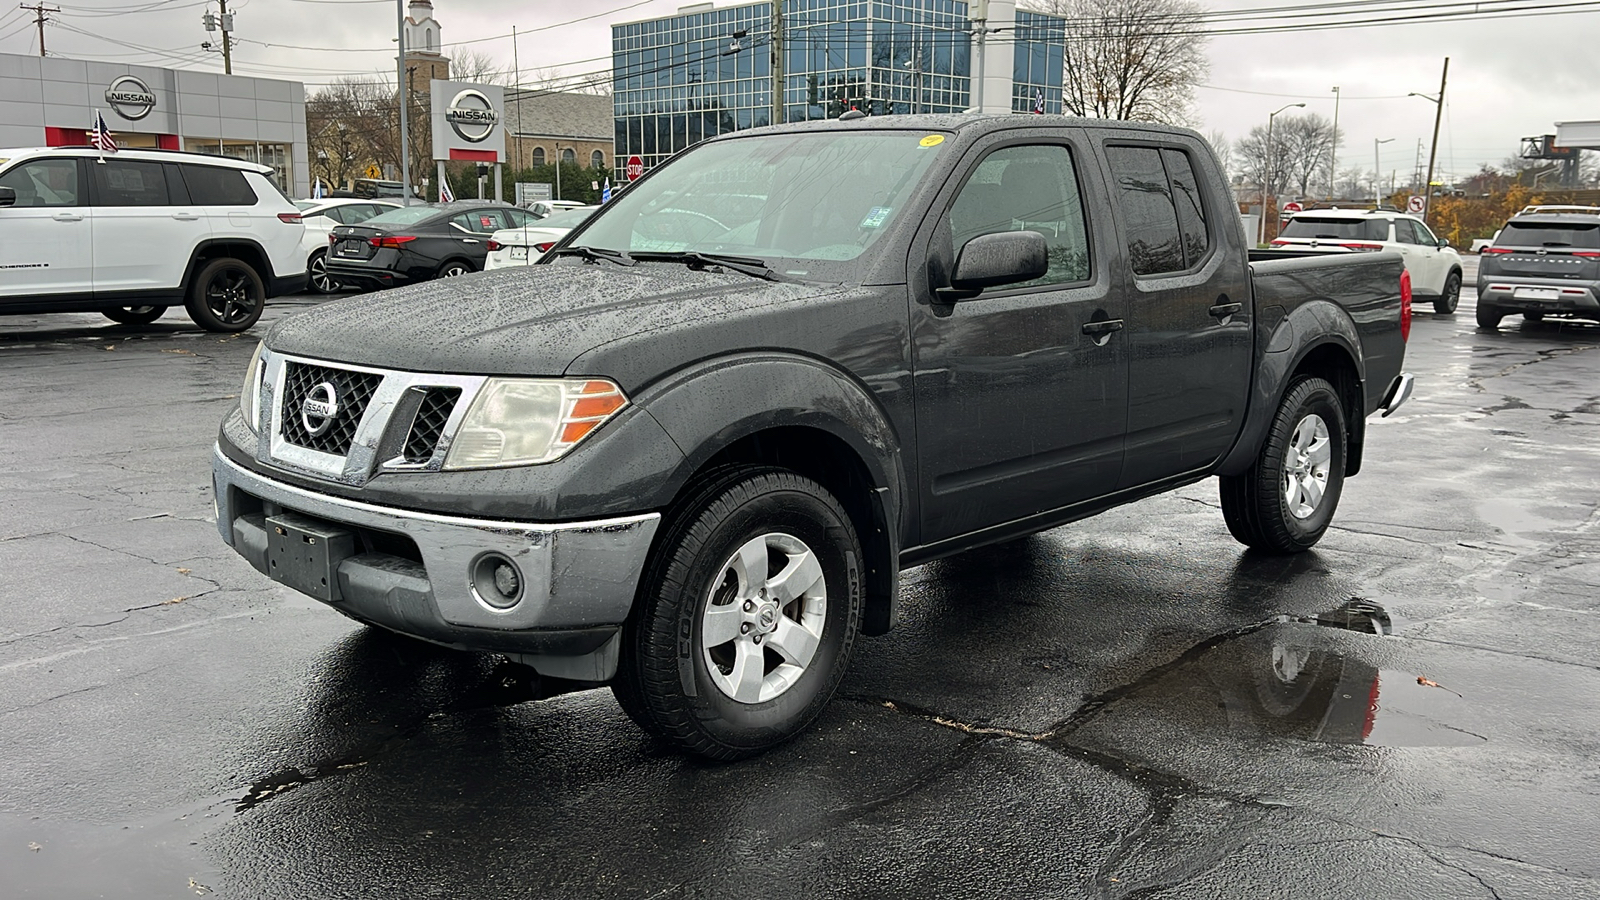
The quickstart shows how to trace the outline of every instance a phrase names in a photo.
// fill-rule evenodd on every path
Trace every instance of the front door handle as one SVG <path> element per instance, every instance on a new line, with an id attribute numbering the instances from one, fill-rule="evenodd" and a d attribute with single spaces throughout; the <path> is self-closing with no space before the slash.
<path id="1" fill-rule="evenodd" d="M 81 221 L 83 216 L 79 214 L 69 213 L 58 213 L 53 216 L 54 221 L 65 222 L 74 222 Z"/>
<path id="2" fill-rule="evenodd" d="M 193 221 L 197 220 L 201 217 L 197 214 L 189 212 L 175 212 L 171 215 L 173 219 L 181 221 Z"/>
<path id="3" fill-rule="evenodd" d="M 1239 312 L 1242 308 L 1242 304 L 1238 302 L 1231 302 L 1214 305 L 1209 308 L 1209 314 L 1214 317 L 1220 320 L 1225 319 Z"/>
<path id="4" fill-rule="evenodd" d="M 1121 318 L 1089 322 L 1083 325 L 1082 334 L 1093 336 L 1107 334 L 1122 330 L 1124 326 L 1124 322 Z"/>
<path id="5" fill-rule="evenodd" d="M 464 238 L 461 242 L 468 244 L 476 244 L 481 242 L 477 239 L 471 238 Z"/>

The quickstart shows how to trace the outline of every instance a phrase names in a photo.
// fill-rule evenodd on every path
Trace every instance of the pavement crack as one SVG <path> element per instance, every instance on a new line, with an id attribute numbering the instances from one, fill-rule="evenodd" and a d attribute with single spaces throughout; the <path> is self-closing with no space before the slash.
<path id="1" fill-rule="evenodd" d="M 1487 389 L 1482 382 L 1492 378 L 1505 377 L 1525 367 L 1596 349 L 1599 345 L 1592 344 L 1573 347 L 1555 348 L 1538 351 L 1538 358 L 1526 360 L 1510 365 L 1496 372 L 1468 379 L 1464 384 L 1478 391 L 1486 393 Z"/>

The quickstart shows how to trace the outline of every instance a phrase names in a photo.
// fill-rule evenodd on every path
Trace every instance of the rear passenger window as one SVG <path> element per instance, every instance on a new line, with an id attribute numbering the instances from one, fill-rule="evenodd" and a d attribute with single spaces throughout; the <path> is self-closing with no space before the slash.
<path id="1" fill-rule="evenodd" d="M 45 159 L 20 164 L 0 176 L 0 185 L 16 191 L 15 207 L 68 207 L 85 205 L 80 188 L 78 164 L 75 159 Z"/>
<path id="2" fill-rule="evenodd" d="M 962 187 L 948 214 L 954 252 L 976 236 L 1005 231 L 1032 231 L 1044 236 L 1048 250 L 1048 268 L 1044 277 L 1010 287 L 1071 283 L 1089 280 L 1091 269 L 1085 217 L 1071 153 L 1065 146 L 1039 145 L 1002 148 L 984 159 Z"/>
<path id="3" fill-rule="evenodd" d="M 1400 219 L 1394 221 L 1395 242 L 1405 244 L 1417 244 L 1418 240 L 1411 226 L 1410 220 Z"/>
<path id="4" fill-rule="evenodd" d="M 1162 149 L 1162 156 L 1172 188 L 1172 195 L 1177 211 L 1186 264 L 1190 268 L 1197 266 L 1207 253 L 1209 244 L 1204 207 L 1188 153 L 1174 149 Z"/>
<path id="5" fill-rule="evenodd" d="M 257 196 L 240 170 L 215 166 L 186 164 L 181 166 L 183 177 L 187 185 L 191 200 L 195 204 L 210 206 L 254 206 L 257 202 Z"/>
<path id="6" fill-rule="evenodd" d="M 144 207 L 172 205 L 163 166 L 157 162 L 142 162 L 127 160 L 109 160 L 102 164 L 91 165 L 98 192 L 97 205 L 107 207 Z"/>
<path id="7" fill-rule="evenodd" d="M 1116 195 L 1124 216 L 1131 268 L 1137 275 L 1152 275 L 1184 271 L 1187 267 L 1183 243 L 1173 192 L 1159 149 L 1138 147 L 1108 147 L 1107 152 L 1116 183 Z"/>

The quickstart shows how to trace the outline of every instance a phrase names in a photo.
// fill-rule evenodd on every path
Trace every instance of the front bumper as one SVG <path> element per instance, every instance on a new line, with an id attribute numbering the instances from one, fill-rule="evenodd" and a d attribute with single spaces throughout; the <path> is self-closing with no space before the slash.
<path id="1" fill-rule="evenodd" d="M 351 501 L 285 484 L 239 466 L 214 447 L 213 470 L 218 529 L 223 539 L 260 572 L 318 598 L 353 618 L 436 643 L 465 649 L 539 657 L 572 657 L 593 654 L 614 640 L 630 609 L 661 514 L 652 513 L 587 522 L 546 524 L 445 516 Z M 282 537 L 281 522 L 303 523 L 314 533 L 348 535 L 326 540 L 327 587 L 304 588 L 280 569 L 271 531 Z M 520 576 L 520 599 L 506 609 L 490 604 L 481 592 L 480 563 L 485 557 L 512 560 Z"/>

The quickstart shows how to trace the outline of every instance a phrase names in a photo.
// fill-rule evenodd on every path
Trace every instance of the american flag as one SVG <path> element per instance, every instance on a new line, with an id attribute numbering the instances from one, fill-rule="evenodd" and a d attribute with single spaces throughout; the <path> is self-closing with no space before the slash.
<path id="1" fill-rule="evenodd" d="M 1045 111 L 1045 97 L 1042 90 L 1036 90 L 1036 96 L 1033 111 L 1036 114 L 1043 114 Z"/>
<path id="2" fill-rule="evenodd" d="M 455 198 L 449 184 L 448 176 L 440 179 L 439 192 L 439 203 L 445 203 L 454 202 Z"/>
<path id="3" fill-rule="evenodd" d="M 93 125 L 90 131 L 89 139 L 92 146 L 104 153 L 116 153 L 118 148 L 108 129 L 101 113 L 97 109 Z"/>

